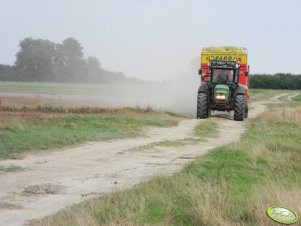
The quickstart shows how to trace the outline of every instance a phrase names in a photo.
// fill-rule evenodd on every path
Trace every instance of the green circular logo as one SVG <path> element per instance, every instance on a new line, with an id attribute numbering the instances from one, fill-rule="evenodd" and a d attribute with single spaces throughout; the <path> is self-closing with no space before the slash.
<path id="1" fill-rule="evenodd" d="M 274 206 L 267 208 L 267 215 L 273 220 L 279 223 L 286 224 L 288 224 L 287 225 L 296 223 L 298 220 L 298 215 L 292 210 L 286 207 Z"/>

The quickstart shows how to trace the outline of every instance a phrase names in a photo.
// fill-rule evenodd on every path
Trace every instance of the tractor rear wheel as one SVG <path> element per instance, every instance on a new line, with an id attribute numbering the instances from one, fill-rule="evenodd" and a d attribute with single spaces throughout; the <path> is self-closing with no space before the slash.
<path id="1" fill-rule="evenodd" d="M 237 121 L 242 121 L 244 120 L 245 112 L 245 101 L 246 103 L 244 95 L 237 95 L 235 100 L 234 113 L 234 120 Z"/>
<path id="2" fill-rule="evenodd" d="M 203 119 L 208 117 L 208 105 L 207 94 L 205 93 L 198 93 L 197 100 L 197 120 L 198 118 Z"/>

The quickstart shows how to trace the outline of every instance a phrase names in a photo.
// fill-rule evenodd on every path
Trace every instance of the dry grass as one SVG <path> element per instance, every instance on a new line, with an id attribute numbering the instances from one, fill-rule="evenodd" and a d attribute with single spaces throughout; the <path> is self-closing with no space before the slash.
<path id="1" fill-rule="evenodd" d="M 288 108 L 288 107 L 286 108 L 275 108 L 260 116 L 256 119 L 253 120 L 268 121 L 301 121 L 301 107 L 292 108 Z"/>
<path id="2" fill-rule="evenodd" d="M 279 226 L 279 223 L 276 223 L 267 217 L 266 212 L 267 208 L 273 206 L 283 206 L 288 207 L 292 209 L 298 213 L 301 213 L 301 192 L 300 187 L 295 186 L 291 186 L 289 189 L 285 187 L 280 183 L 276 183 L 270 179 L 267 184 L 261 187 L 258 187 L 252 191 L 252 196 L 254 201 L 254 205 L 249 214 L 253 218 L 256 225 L 275 226 Z M 301 224 L 299 222 L 296 226 Z"/>
<path id="3" fill-rule="evenodd" d="M 75 104 L 68 104 L 68 102 L 59 102 L 36 97 L 27 98 L 17 97 L 0 97 L 0 118 L 13 115 L 22 117 L 23 116 L 37 115 L 42 113 L 46 115 L 54 115 L 58 117 L 61 115 L 72 114 L 85 114 L 92 115 L 90 114 L 105 115 L 120 115 L 135 116 L 139 115 L 152 116 L 171 117 L 176 118 L 180 120 L 184 117 L 172 112 L 161 112 L 155 111 L 152 107 L 148 106 L 142 107 L 138 106 L 134 107 L 121 107 L 117 108 L 103 107 L 96 104 L 89 105 L 81 103 Z"/>
<path id="4" fill-rule="evenodd" d="M 59 222 L 64 222 L 64 225 L 70 225 L 87 226 L 85 225 L 93 226 L 97 226 L 99 225 L 96 219 L 91 216 L 90 214 L 86 214 L 86 209 L 82 208 L 78 208 L 76 211 L 76 217 L 71 218 L 66 216 L 70 216 L 73 212 L 74 213 L 71 209 L 66 211 L 68 215 L 62 215 L 59 219 L 55 219 L 55 220 L 50 219 L 47 221 L 40 222 L 34 220 L 29 223 L 30 226 L 38 225 L 45 226 L 57 225 L 61 223 Z"/>
<path id="5" fill-rule="evenodd" d="M 57 118 L 62 118 L 70 116 L 110 116 L 136 118 L 136 117 L 155 118 L 159 118 L 167 120 L 172 120 L 178 122 L 184 119 L 186 117 L 172 113 L 158 112 L 149 107 L 144 108 L 140 107 L 107 108 L 91 107 L 73 107 L 71 108 L 58 106 L 54 107 L 46 105 L 42 106 L 39 105 L 35 107 L 23 106 L 19 108 L 4 106 L 0 106 L 0 129 L 21 129 L 22 125 L 23 124 L 30 120 L 38 119 L 38 120 L 46 122 L 49 120 Z"/>
<path id="6" fill-rule="evenodd" d="M 227 208 L 227 200 L 226 195 L 229 190 L 227 183 L 223 182 L 218 183 L 209 183 L 199 184 L 196 186 L 190 186 L 188 190 L 189 190 L 190 199 L 192 200 L 192 210 L 191 215 L 195 222 L 195 225 L 206 226 L 231 226 L 238 225 L 237 223 L 231 222 L 225 217 L 225 213 L 227 210 L 232 211 Z"/>

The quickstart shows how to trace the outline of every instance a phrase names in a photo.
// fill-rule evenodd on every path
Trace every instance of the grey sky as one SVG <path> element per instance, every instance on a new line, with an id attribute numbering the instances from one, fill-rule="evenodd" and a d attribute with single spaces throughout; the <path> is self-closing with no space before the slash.
<path id="1" fill-rule="evenodd" d="M 301 43 L 301 1 L 297 0 L 244 0 L 217 0 L 213 1 L 197 0 L 72 0 L 1 0 L 1 15 L 0 25 L 1 29 L 0 56 L 0 63 L 13 65 L 18 47 L 18 42 L 26 37 L 48 39 L 52 41 L 59 42 L 68 37 L 74 37 L 79 40 L 84 47 L 86 56 L 91 55 L 98 57 L 105 69 L 116 71 L 123 71 L 127 75 L 149 80 L 160 80 L 175 75 L 186 70 L 192 60 L 199 55 L 202 47 L 210 45 L 232 45 L 248 47 L 249 53 L 249 59 L 252 72 L 270 73 L 281 72 L 301 73 L 300 64 Z"/>

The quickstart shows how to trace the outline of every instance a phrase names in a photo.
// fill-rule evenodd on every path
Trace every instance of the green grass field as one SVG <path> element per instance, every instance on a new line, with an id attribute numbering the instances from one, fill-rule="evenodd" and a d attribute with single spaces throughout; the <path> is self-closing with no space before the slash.
<path id="1" fill-rule="evenodd" d="M 301 141 L 300 137 L 301 131 L 301 100 L 300 96 L 295 99 L 293 108 L 274 107 L 256 119 L 250 120 L 249 129 L 239 142 L 218 148 L 188 165 L 182 171 L 171 176 L 159 177 L 128 190 L 117 192 L 93 199 L 66 209 L 53 216 L 48 217 L 36 223 L 40 225 L 190 225 L 213 226 L 235 226 L 242 225 L 249 226 L 278 225 L 266 217 L 266 209 L 272 205 L 288 206 L 297 212 L 300 217 L 301 211 Z"/>
<path id="2" fill-rule="evenodd" d="M 119 115 L 72 115 L 68 114 L 65 116 L 47 118 L 39 117 L 20 118 L 13 116 L 8 118 L 0 125 L 0 137 L 1 141 L 0 146 L 0 158 L 11 158 L 28 151 L 45 150 L 73 145 L 83 143 L 89 141 L 95 141 L 133 137 L 141 135 L 141 129 L 146 126 L 153 126 L 164 127 L 175 126 L 177 123 L 174 116 L 173 118 L 163 114 L 154 116 L 143 113 L 133 116 Z"/>
<path id="3" fill-rule="evenodd" d="M 79 95 L 77 94 L 84 95 L 96 95 L 100 94 L 105 95 L 113 95 L 111 94 L 122 96 L 125 92 L 129 95 L 135 96 L 139 93 L 143 93 L 143 92 L 147 86 L 141 85 L 130 85 L 94 84 L 69 83 L 51 83 L 29 82 L 0 82 L 0 93 L 17 93 L 40 94 L 54 94 Z"/>

